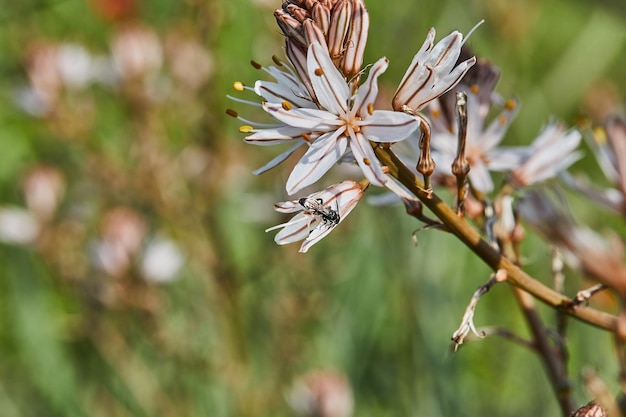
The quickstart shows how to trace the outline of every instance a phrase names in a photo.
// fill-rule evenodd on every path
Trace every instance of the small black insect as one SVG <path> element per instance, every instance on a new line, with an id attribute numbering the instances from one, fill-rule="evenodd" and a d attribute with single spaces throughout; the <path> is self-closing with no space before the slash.
<path id="1" fill-rule="evenodd" d="M 314 199 L 310 198 L 300 198 L 298 201 L 299 203 L 304 209 L 307 212 L 321 217 L 324 224 L 332 224 L 337 225 L 340 220 L 340 216 L 337 211 L 325 206 L 321 198 Z"/>

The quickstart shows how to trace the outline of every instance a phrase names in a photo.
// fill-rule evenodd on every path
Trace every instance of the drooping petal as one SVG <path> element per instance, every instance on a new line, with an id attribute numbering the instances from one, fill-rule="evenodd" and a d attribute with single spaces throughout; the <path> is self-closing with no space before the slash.
<path id="1" fill-rule="evenodd" d="M 256 131 L 251 135 L 247 136 L 244 141 L 251 144 L 262 146 L 267 146 L 285 143 L 296 140 L 301 137 L 302 133 L 306 133 L 310 130 L 288 126 L 284 126 L 279 128 L 269 129 L 264 129 Z"/>
<path id="2" fill-rule="evenodd" d="M 326 132 L 334 129 L 343 123 L 336 115 L 323 110 L 302 108 L 285 108 L 284 104 L 270 103 L 264 103 L 263 108 L 273 117 L 290 126 L 310 130 L 322 131 Z"/>
<path id="3" fill-rule="evenodd" d="M 340 219 L 338 223 L 342 222 L 355 207 L 363 196 L 363 190 L 360 184 L 352 180 L 348 180 L 338 184 L 333 185 L 322 192 L 311 195 L 310 198 L 320 198 L 327 207 L 333 207 L 338 212 Z M 322 221 L 318 226 L 313 229 L 310 234 L 305 240 L 300 248 L 300 252 L 307 252 L 309 248 L 331 232 L 337 225 L 335 224 L 324 224 Z"/>
<path id="4" fill-rule="evenodd" d="M 397 142 L 405 139 L 420 127 L 420 122 L 414 117 L 405 113 L 392 111 L 378 110 L 373 113 L 365 122 L 362 126 L 362 133 L 367 139 L 377 142 Z"/>
<path id="5" fill-rule="evenodd" d="M 327 49 L 322 46 L 318 43 L 314 41 L 309 48 L 307 58 L 307 68 L 312 85 L 318 100 L 322 107 L 332 113 L 338 115 L 347 113 L 350 94 L 349 88 L 345 80 L 333 64 Z"/>
<path id="6" fill-rule="evenodd" d="M 283 245 L 303 240 L 309 236 L 311 229 L 317 226 L 322 220 L 308 213 L 304 213 L 300 212 L 284 225 L 284 228 L 276 235 L 274 239 L 277 244 Z"/>
<path id="7" fill-rule="evenodd" d="M 302 211 L 302 205 L 300 205 L 298 201 L 292 200 L 289 201 L 281 202 L 274 204 L 274 207 L 275 211 L 282 213 L 292 213 L 300 211 Z"/>
<path id="8" fill-rule="evenodd" d="M 355 133 L 351 138 L 350 143 L 350 147 L 359 166 L 368 180 L 374 185 L 379 186 L 384 186 L 385 180 L 385 176 L 382 170 L 382 166 L 380 162 L 377 158 L 368 140 L 360 133 Z"/>
<path id="9" fill-rule="evenodd" d="M 288 194 L 292 195 L 303 188 L 315 182 L 320 178 L 340 159 L 347 147 L 347 139 L 344 134 L 346 128 L 342 127 L 337 130 L 326 134 L 320 137 L 311 145 L 309 149 L 296 165 L 290 175 L 287 181 L 286 188 Z"/>
<path id="10" fill-rule="evenodd" d="M 252 172 L 255 175 L 259 175 L 273 168 L 278 165 L 284 161 L 299 148 L 306 142 L 302 141 L 297 143 L 285 151 L 274 158 L 266 164 Z"/>

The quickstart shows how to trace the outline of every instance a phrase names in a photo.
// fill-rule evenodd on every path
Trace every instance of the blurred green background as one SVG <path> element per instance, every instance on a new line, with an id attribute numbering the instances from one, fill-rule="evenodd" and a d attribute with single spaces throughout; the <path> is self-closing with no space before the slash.
<path id="1" fill-rule="evenodd" d="M 281 55 L 282 40 L 271 12 L 282 3 L 277 0 L 135 0 L 25 0 L 0 6 L 0 397 L 0 416 L 291 416 L 302 394 L 293 383 L 320 384 L 349 405 L 349 395 L 331 387 L 348 384 L 353 394 L 355 416 L 554 416 L 560 414 L 539 359 L 530 351 L 497 337 L 466 344 L 457 354 L 450 353 L 450 339 L 475 288 L 488 278 L 490 271 L 451 236 L 431 231 L 419 232 L 416 248 L 410 234 L 420 224 L 405 215 L 402 207 L 373 207 L 363 203 L 335 232 L 304 255 L 296 245 L 278 247 L 263 229 L 286 220 L 271 210 L 273 202 L 285 200 L 284 184 L 291 162 L 257 178 L 250 173 L 279 152 L 245 145 L 236 122 L 223 112 L 230 107 L 257 121 L 263 117 L 254 109 L 226 99 L 235 80 L 251 83 L 266 76 L 248 64 L 251 59 L 269 66 L 272 54 Z M 468 40 L 475 51 L 501 67 L 503 75 L 497 90 L 506 97 L 517 93 L 523 107 L 505 143 L 527 144 L 552 115 L 573 125 L 583 115 L 597 122 L 622 106 L 626 89 L 626 8 L 621 1 L 592 2 L 567 0 L 367 1 L 371 24 L 366 63 L 386 54 L 392 63 L 380 81 L 389 97 L 431 25 L 438 29 L 438 39 L 456 28 L 465 33 L 482 18 L 487 20 Z M 614 390 L 617 371 L 609 335 L 572 320 L 569 331 L 570 369 L 576 403 L 583 405 L 590 398 L 580 375 L 585 366 L 593 368 Z M 528 335 L 509 288 L 504 285 L 494 288 L 478 306 L 476 324 L 505 326 L 522 335 Z M 528 272 L 550 283 L 550 250 L 531 234 L 524 246 Z M 616 226 L 617 221 L 574 200 L 578 218 L 599 230 Z M 580 275 L 567 269 L 569 294 L 581 286 Z M 591 157 L 575 166 L 600 178 Z M 607 296 L 596 306 L 614 312 L 614 302 Z M 554 312 L 541 308 L 546 323 L 554 323 Z M 332 173 L 321 181 L 330 185 Z"/>

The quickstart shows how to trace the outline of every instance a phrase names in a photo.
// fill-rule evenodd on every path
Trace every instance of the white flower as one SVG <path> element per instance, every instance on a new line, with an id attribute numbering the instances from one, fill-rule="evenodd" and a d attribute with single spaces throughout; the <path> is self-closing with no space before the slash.
<path id="1" fill-rule="evenodd" d="M 11 244 L 26 245 L 34 243 L 39 235 L 41 227 L 35 216 L 30 212 L 24 209 L 16 207 L 0 207 L 0 242 Z"/>
<path id="2" fill-rule="evenodd" d="M 162 237 L 157 237 L 149 242 L 144 251 L 141 261 L 141 270 L 144 277 L 149 281 L 157 283 L 165 283 L 174 280 L 184 263 L 184 256 L 176 243 L 169 239 Z"/>
<path id="3" fill-rule="evenodd" d="M 309 144 L 309 149 L 297 164 L 288 179 L 286 189 L 290 195 L 315 182 L 325 174 L 344 154 L 349 146 L 354 158 L 370 182 L 375 185 L 382 186 L 385 180 L 381 164 L 377 159 L 369 141 L 382 142 L 395 142 L 404 139 L 419 127 L 419 122 L 410 115 L 392 111 L 374 110 L 373 105 L 378 93 L 377 79 L 386 69 L 389 61 L 383 57 L 373 65 L 364 84 L 359 87 L 355 95 L 351 94 L 350 86 L 333 64 L 327 50 L 315 41 L 309 48 L 307 58 L 307 69 L 319 108 L 312 108 L 308 103 L 301 105 L 285 98 L 282 102 L 270 101 L 263 103 L 263 108 L 283 125 L 274 128 L 253 130 L 255 132 L 245 139 L 249 142 L 268 144 L 303 139 Z"/>
<path id="4" fill-rule="evenodd" d="M 313 245 L 330 233 L 356 206 L 363 194 L 363 187 L 357 182 L 349 180 L 328 187 L 322 191 L 311 194 L 307 197 L 275 204 L 275 210 L 284 213 L 297 213 L 292 219 L 285 223 L 269 228 L 265 232 L 281 228 L 283 229 L 275 236 L 275 243 L 282 245 L 304 240 L 300 248 L 300 252 L 305 252 Z M 319 205 L 319 210 L 312 209 L 310 205 Z"/>
<path id="5" fill-rule="evenodd" d="M 623 212 L 626 202 L 626 121 L 618 116 L 608 119 L 604 128 L 594 128 L 593 137 L 588 142 L 605 177 L 613 184 L 617 186 L 604 189 L 600 189 L 590 184 L 587 178 L 571 175 L 564 171 L 560 177 L 568 186 L 579 192 L 596 203 L 604 206 L 619 213 Z"/>
<path id="6" fill-rule="evenodd" d="M 514 169 L 519 165 L 521 157 L 516 151 L 504 148 L 498 148 L 511 122 L 517 113 L 519 106 L 517 100 L 513 99 L 507 101 L 502 112 L 489 125 L 485 126 L 488 110 L 480 101 L 478 95 L 470 89 L 464 89 L 467 95 L 467 130 L 465 155 L 470 166 L 469 178 L 473 189 L 482 193 L 487 193 L 492 191 L 494 187 L 489 171 L 502 171 Z M 446 175 L 452 175 L 451 166 L 456 156 L 458 141 L 457 135 L 458 127 L 457 122 L 448 127 L 436 122 L 443 118 L 439 101 L 432 101 L 429 107 L 433 126 L 431 145 L 433 150 L 433 156 L 439 167 L 446 169 Z"/>
<path id="7" fill-rule="evenodd" d="M 464 41 L 461 32 L 454 31 L 434 46 L 435 29 L 431 28 L 423 45 L 414 57 L 395 94 L 392 103 L 395 110 L 401 111 L 405 106 L 415 111 L 421 110 L 430 102 L 453 88 L 476 62 L 475 56 L 457 65 L 456 65 Z M 469 32 L 468 37 L 475 28 L 483 22 L 481 21 Z"/>
<path id="8" fill-rule="evenodd" d="M 573 129 L 566 131 L 563 125 L 556 123 L 552 123 L 543 129 L 531 145 L 527 148 L 522 148 L 518 150 L 519 154 L 524 156 L 522 164 L 511 172 L 511 177 L 516 186 L 522 187 L 530 185 L 553 177 L 565 170 L 576 161 L 581 158 L 582 153 L 575 151 L 579 144 L 582 137 L 579 131 Z"/>

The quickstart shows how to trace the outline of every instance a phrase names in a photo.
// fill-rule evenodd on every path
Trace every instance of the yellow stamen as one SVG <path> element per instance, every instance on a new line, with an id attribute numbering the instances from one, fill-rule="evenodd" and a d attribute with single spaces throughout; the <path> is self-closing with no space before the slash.
<path id="1" fill-rule="evenodd" d="M 311 142 L 311 138 L 309 134 L 305 133 L 302 133 L 301 135 L 305 141 L 309 142 L 309 143 Z"/>
<path id="2" fill-rule="evenodd" d="M 502 125 L 504 125 L 506 124 L 508 120 L 506 116 L 502 115 L 498 118 L 498 122 Z"/>
<path id="3" fill-rule="evenodd" d="M 478 84 L 473 84 L 470 88 L 470 92 L 474 94 L 477 94 L 479 92 L 480 88 Z"/>
<path id="4" fill-rule="evenodd" d="M 292 109 L 292 105 L 288 102 L 286 101 L 284 101 L 281 103 L 284 110 L 288 111 Z"/>
<path id="5" fill-rule="evenodd" d="M 437 109 L 436 109 L 431 112 L 432 116 L 434 119 L 438 119 L 441 115 L 441 111 Z"/>
<path id="6" fill-rule="evenodd" d="M 370 115 L 373 115 L 374 111 L 374 107 L 373 103 L 369 103 L 367 107 L 367 110 Z"/>
<path id="7" fill-rule="evenodd" d="M 510 99 L 508 100 L 507 100 L 504 107 L 508 110 L 510 111 L 515 109 L 517 105 L 515 100 Z"/>
<path id="8" fill-rule="evenodd" d="M 314 70 L 314 74 L 318 76 L 322 76 L 324 73 L 322 69 L 321 68 L 317 68 Z"/>
<path id="9" fill-rule="evenodd" d="M 253 127 L 248 125 L 244 125 L 244 126 L 239 127 L 239 132 L 244 133 L 250 133 L 254 131 L 254 129 Z"/>
<path id="10" fill-rule="evenodd" d="M 363 158 L 363 162 L 367 165 L 369 166 L 371 163 L 371 161 L 367 158 Z"/>
<path id="11" fill-rule="evenodd" d="M 607 141 L 606 132 L 603 127 L 597 127 L 593 129 L 593 136 L 596 143 L 600 145 L 604 145 Z"/>
<path id="12" fill-rule="evenodd" d="M 235 81 L 233 84 L 233 88 L 237 91 L 244 91 L 245 87 L 245 85 L 241 82 L 239 81 Z"/>

